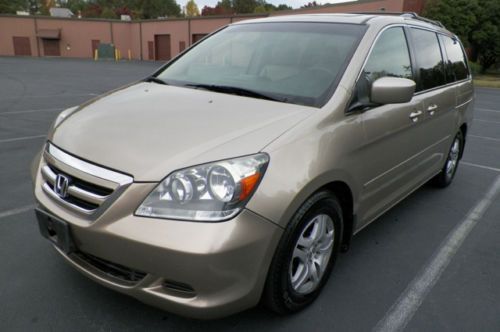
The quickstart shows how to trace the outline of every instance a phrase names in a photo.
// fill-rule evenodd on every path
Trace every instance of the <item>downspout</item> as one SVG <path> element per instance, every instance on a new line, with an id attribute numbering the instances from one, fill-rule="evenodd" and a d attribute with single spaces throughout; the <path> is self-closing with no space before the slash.
<path id="1" fill-rule="evenodd" d="M 37 48 L 37 56 L 39 57 L 41 56 L 40 51 L 39 39 L 37 35 L 38 34 L 38 30 L 37 19 L 36 17 L 33 18 L 34 20 L 35 36 Z"/>

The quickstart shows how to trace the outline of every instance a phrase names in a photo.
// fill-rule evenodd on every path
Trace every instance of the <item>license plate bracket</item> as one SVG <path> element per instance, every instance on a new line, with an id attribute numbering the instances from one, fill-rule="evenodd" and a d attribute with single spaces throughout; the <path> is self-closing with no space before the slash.
<path id="1" fill-rule="evenodd" d="M 40 233 L 57 247 L 67 254 L 71 253 L 75 250 L 75 246 L 71 234 L 70 225 L 66 222 L 51 214 L 36 207 L 35 211 L 38 222 Z"/>

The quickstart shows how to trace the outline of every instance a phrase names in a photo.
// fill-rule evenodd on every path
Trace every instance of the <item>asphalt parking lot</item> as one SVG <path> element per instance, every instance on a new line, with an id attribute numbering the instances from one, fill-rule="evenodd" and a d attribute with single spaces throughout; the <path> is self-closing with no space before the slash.
<path id="1" fill-rule="evenodd" d="M 144 62 L 119 63 L 56 59 L 0 58 L 0 331 L 121 331 L 144 330 L 181 331 L 356 331 L 389 330 L 394 319 L 404 319 L 407 331 L 500 331 L 500 196 L 492 192 L 500 176 L 500 90 L 477 88 L 475 121 L 468 138 L 465 154 L 453 184 L 445 190 L 424 186 L 357 235 L 349 252 L 340 256 L 333 274 L 319 299 L 306 310 L 293 316 L 279 317 L 259 307 L 224 319 L 206 322 L 186 319 L 153 308 L 94 283 L 71 268 L 39 234 L 35 220 L 29 166 L 34 155 L 42 146 L 46 132 L 59 111 L 87 100 L 99 94 L 150 74 L 160 64 Z"/>

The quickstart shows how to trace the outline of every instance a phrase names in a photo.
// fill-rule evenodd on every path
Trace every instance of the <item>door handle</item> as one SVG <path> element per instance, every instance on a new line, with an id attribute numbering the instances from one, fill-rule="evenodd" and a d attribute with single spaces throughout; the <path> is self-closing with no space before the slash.
<path id="1" fill-rule="evenodd" d="M 409 114 L 411 115 L 409 115 L 410 119 L 414 122 L 417 122 L 418 121 L 418 117 L 422 115 L 424 113 L 421 111 L 415 111 Z"/>
<path id="2" fill-rule="evenodd" d="M 427 110 L 428 112 L 431 116 L 435 114 L 435 112 L 438 108 L 439 107 L 435 104 L 431 104 L 433 105 L 428 106 Z"/>

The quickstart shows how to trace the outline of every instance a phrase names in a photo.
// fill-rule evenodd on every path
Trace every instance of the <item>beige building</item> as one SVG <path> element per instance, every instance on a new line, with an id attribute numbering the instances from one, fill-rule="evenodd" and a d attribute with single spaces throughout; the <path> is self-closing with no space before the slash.
<path id="1" fill-rule="evenodd" d="M 272 15 L 282 15 L 314 13 L 362 12 L 371 11 L 401 12 L 405 11 L 421 13 L 425 0 L 359 0 L 340 4 L 320 6 L 311 8 L 262 14 L 217 17 L 212 16 L 182 19 L 128 21 L 93 19 L 63 18 L 36 16 L 26 16 L 0 15 L 0 56 L 55 56 L 81 58 L 91 58 L 100 43 L 113 44 L 121 53 L 123 58 L 127 58 L 129 53 L 132 59 L 141 60 L 168 60 L 207 34 L 217 29 L 233 22 Z"/>

